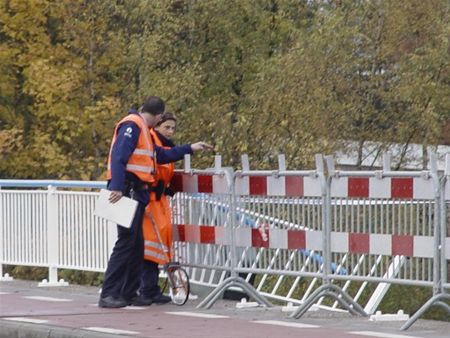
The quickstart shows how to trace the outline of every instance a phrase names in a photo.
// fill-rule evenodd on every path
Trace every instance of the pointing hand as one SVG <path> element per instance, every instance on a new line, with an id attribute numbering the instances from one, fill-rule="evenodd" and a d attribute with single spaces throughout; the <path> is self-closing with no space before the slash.
<path id="1" fill-rule="evenodd" d="M 191 144 L 191 147 L 192 151 L 208 150 L 213 150 L 213 146 L 207 143 L 203 142 L 196 142 L 198 143 Z"/>

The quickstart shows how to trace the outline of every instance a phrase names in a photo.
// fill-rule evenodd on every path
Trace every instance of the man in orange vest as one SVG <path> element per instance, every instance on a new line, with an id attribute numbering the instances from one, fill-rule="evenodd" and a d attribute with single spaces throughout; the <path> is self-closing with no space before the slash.
<path id="1" fill-rule="evenodd" d="M 127 228 L 118 225 L 118 237 L 109 260 L 98 305 L 105 308 L 119 308 L 135 302 L 137 298 L 137 291 L 139 287 L 144 250 L 142 230 L 142 223 L 145 207 L 149 201 L 150 189 L 155 183 L 156 159 L 162 163 L 174 162 L 197 150 L 209 149 L 209 145 L 203 142 L 188 144 L 168 150 L 154 146 L 149 129 L 156 125 L 165 109 L 164 101 L 157 96 L 150 96 L 145 101 L 139 112 L 133 110 L 116 125 L 111 145 L 108 161 L 108 189 L 111 190 L 110 202 L 115 204 L 123 195 L 138 200 L 138 206 L 131 227 Z"/>

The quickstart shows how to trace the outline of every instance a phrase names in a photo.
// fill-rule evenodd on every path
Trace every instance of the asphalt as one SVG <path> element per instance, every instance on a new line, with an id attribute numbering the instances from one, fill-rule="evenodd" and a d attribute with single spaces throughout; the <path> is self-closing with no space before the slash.
<path id="1" fill-rule="evenodd" d="M 310 311 L 299 319 L 291 319 L 288 312 L 284 312 L 281 307 L 266 308 L 262 307 L 236 308 L 237 301 L 220 300 L 210 309 L 196 309 L 202 298 L 190 300 L 182 307 L 173 304 L 155 305 L 148 307 L 128 307 L 120 309 L 107 309 L 97 308 L 98 288 L 73 285 L 62 287 L 38 287 L 38 282 L 15 280 L 7 282 L 0 282 L 0 338 L 58 338 L 81 337 L 92 338 L 115 337 L 155 337 L 159 338 L 180 337 L 214 337 L 221 338 L 234 337 L 295 337 L 320 338 L 324 337 L 343 338 L 381 337 L 386 338 L 446 338 L 450 337 L 450 322 L 419 320 L 408 331 L 399 331 L 404 321 L 371 321 L 367 318 L 353 316 L 348 313 L 322 310 Z"/>

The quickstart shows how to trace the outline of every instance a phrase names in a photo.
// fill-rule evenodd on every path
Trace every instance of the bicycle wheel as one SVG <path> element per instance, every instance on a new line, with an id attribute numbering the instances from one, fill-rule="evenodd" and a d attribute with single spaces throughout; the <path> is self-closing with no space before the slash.
<path id="1" fill-rule="evenodd" d="M 169 294 L 171 298 L 173 303 L 177 305 L 184 305 L 189 297 L 190 289 L 189 278 L 187 273 L 184 269 L 180 267 L 176 267 L 168 271 L 169 276 L 168 277 L 168 283 L 170 287 L 169 290 Z"/>
<path id="2" fill-rule="evenodd" d="M 162 282 L 161 291 L 163 293 L 167 293 L 168 291 L 169 281 L 168 274 L 169 276 L 169 271 L 174 271 L 174 269 L 180 268 L 180 264 L 177 262 L 170 262 L 166 264 L 165 264 L 163 268 L 166 275 Z"/>

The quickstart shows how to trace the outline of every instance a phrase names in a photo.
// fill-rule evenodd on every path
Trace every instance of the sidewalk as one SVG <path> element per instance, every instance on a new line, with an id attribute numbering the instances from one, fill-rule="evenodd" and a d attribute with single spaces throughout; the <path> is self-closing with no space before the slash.
<path id="1" fill-rule="evenodd" d="M 420 320 L 407 331 L 398 331 L 403 322 L 371 322 L 367 318 L 355 317 L 346 313 L 325 311 L 308 312 L 302 319 L 288 319 L 288 313 L 282 312 L 280 307 L 237 309 L 235 301 L 220 300 L 209 310 L 195 308 L 200 300 L 190 300 L 183 307 L 170 304 L 145 307 L 128 307 L 120 309 L 102 309 L 97 307 L 98 295 L 98 288 L 72 285 L 65 287 L 37 287 L 37 282 L 21 281 L 17 280 L 10 282 L 0 282 L 0 338 L 6 337 L 55 338 L 84 337 L 93 338 L 116 337 L 215 337 L 220 338 L 300 336 L 310 338 L 332 337 L 337 338 L 357 338 L 367 337 L 402 338 L 406 337 L 439 338 L 449 337 L 450 323 Z"/>

